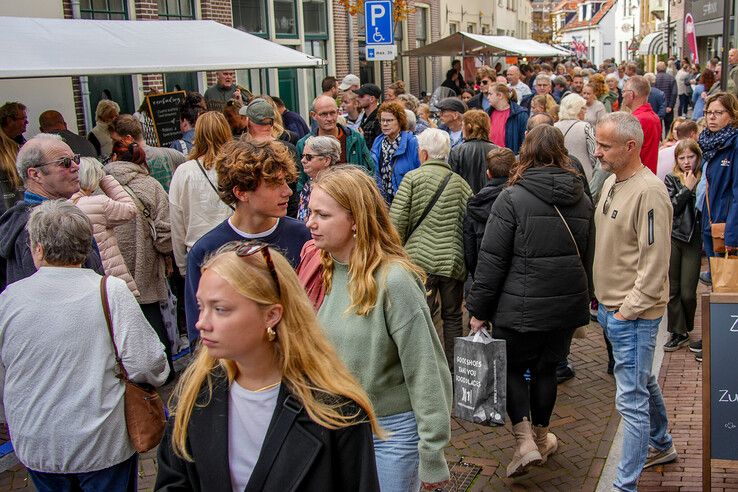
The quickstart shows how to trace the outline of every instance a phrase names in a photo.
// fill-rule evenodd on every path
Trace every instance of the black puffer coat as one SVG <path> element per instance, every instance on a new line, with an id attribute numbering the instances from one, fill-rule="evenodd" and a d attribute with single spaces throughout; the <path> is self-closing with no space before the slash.
<path id="1" fill-rule="evenodd" d="M 490 215 L 492 206 L 506 185 L 508 178 L 493 178 L 486 186 L 468 200 L 467 211 L 463 221 L 463 238 L 465 263 L 468 270 L 473 278 L 477 266 L 478 256 L 487 222 Z"/>
<path id="2" fill-rule="evenodd" d="M 494 326 L 522 332 L 546 332 L 583 326 L 589 322 L 588 306 L 590 298 L 591 250 L 594 240 L 593 205 L 583 192 L 582 183 L 578 176 L 558 168 L 539 167 L 528 169 L 518 183 L 503 190 L 492 207 L 491 214 L 485 230 L 473 283 L 465 304 L 470 314 L 478 319 L 491 321 Z M 581 257 L 577 253 L 572 238 L 553 206 L 558 207 L 574 235 Z"/>

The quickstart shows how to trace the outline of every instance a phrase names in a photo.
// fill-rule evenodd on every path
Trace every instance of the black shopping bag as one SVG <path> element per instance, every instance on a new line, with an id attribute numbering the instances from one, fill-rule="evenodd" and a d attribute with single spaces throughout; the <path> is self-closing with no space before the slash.
<path id="1" fill-rule="evenodd" d="M 456 417 L 475 423 L 488 426 L 503 425 L 506 406 L 506 341 L 494 339 L 483 329 L 473 335 L 455 338 L 454 355 L 454 412 Z"/>

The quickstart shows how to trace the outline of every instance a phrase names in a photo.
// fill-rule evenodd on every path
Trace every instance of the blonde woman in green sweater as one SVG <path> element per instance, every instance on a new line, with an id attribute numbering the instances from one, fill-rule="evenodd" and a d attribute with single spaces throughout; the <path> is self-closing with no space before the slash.
<path id="1" fill-rule="evenodd" d="M 442 348 L 431 319 L 423 288 L 424 272 L 412 263 L 402 247 L 398 233 L 390 220 L 385 202 L 372 178 L 355 166 L 330 167 L 317 176 L 309 203 L 310 215 L 307 223 L 316 247 L 320 249 L 326 293 L 319 311 L 319 318 L 340 357 L 368 393 L 382 426 L 390 437 L 386 440 L 375 439 L 375 451 L 381 491 L 404 492 L 417 490 L 421 484 L 427 491 L 443 486 L 450 476 L 443 451 L 450 437 L 451 378 Z"/>

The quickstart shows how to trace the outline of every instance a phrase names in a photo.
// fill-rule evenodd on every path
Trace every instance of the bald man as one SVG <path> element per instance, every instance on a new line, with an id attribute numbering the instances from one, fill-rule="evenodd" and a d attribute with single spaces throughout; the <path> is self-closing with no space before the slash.
<path id="1" fill-rule="evenodd" d="M 61 199 L 68 199 L 79 190 L 79 158 L 59 135 L 41 133 L 26 142 L 17 155 L 16 166 L 25 187 L 24 198 L 3 214 L 0 218 L 0 292 L 9 284 L 32 275 L 36 270 L 31 253 L 26 227 L 31 209 L 46 200 Z M 103 275 L 104 271 L 96 244 L 83 265 Z"/>
<path id="2" fill-rule="evenodd" d="M 313 102 L 310 116 L 318 125 L 296 143 L 299 160 L 301 160 L 306 140 L 311 136 L 331 136 L 337 139 L 341 145 L 341 155 L 339 163 L 350 163 L 367 169 L 373 177 L 375 170 L 373 159 L 364 138 L 360 133 L 338 123 L 339 111 L 335 99 L 321 94 Z M 300 175 L 298 179 L 297 190 L 298 196 L 308 177 L 299 164 Z"/>
<path id="3" fill-rule="evenodd" d="M 74 153 L 84 157 L 97 157 L 97 153 L 94 147 L 87 138 L 85 138 L 68 130 L 67 125 L 61 113 L 54 110 L 46 110 L 39 117 L 39 127 L 42 133 L 56 134 L 60 136 L 67 145 L 71 148 Z"/>

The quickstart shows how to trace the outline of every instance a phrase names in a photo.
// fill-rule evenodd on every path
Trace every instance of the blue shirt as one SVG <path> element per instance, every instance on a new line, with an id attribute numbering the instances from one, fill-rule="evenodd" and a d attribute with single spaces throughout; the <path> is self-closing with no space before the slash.
<path id="1" fill-rule="evenodd" d="M 305 223 L 289 217 L 282 217 L 273 231 L 266 235 L 256 238 L 250 238 L 236 231 L 230 224 L 229 219 L 224 221 L 206 234 L 197 241 L 187 255 L 187 270 L 185 280 L 185 309 L 188 334 L 191 348 L 199 337 L 199 332 L 194 328 L 200 313 L 197 305 L 196 294 L 201 275 L 200 269 L 204 260 L 208 255 L 227 243 L 234 241 L 240 241 L 257 240 L 278 249 L 295 268 L 299 264 L 302 247 L 311 237 Z"/>

